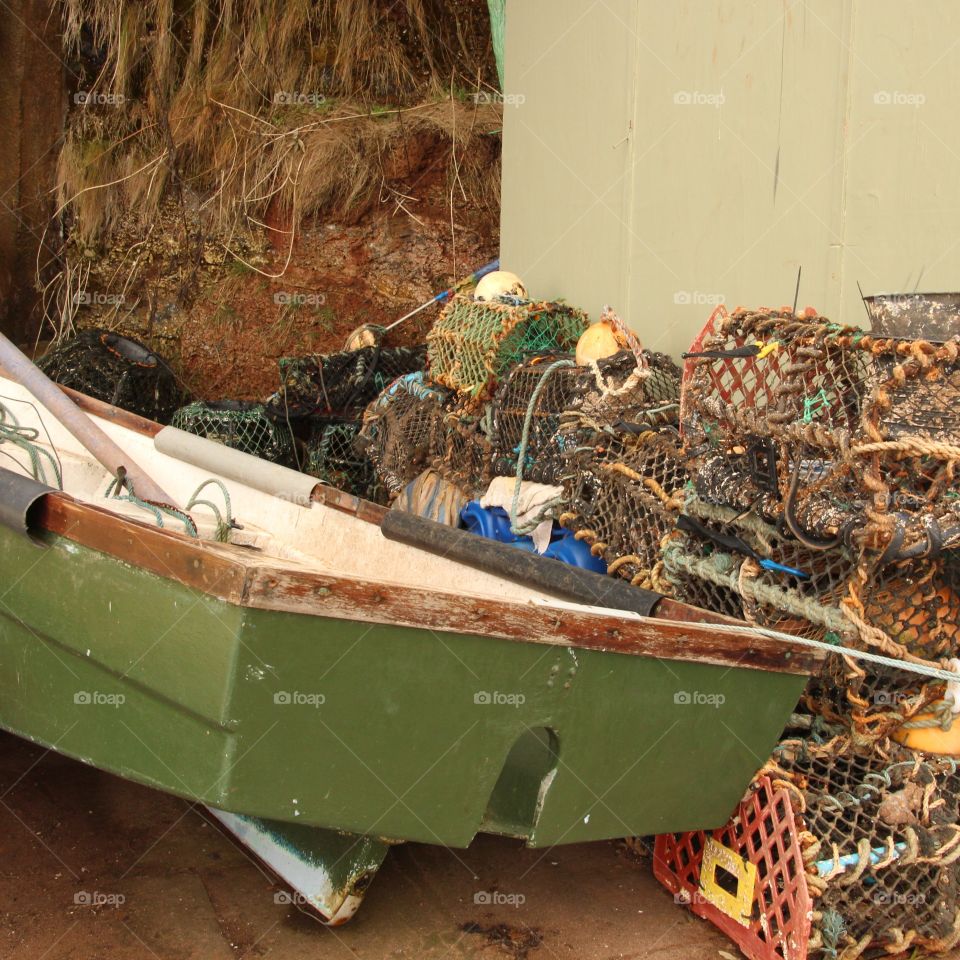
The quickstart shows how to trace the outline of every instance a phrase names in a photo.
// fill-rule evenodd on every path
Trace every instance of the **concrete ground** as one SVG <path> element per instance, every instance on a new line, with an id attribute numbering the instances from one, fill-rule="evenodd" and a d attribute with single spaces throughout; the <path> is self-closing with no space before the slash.
<path id="1" fill-rule="evenodd" d="M 482 836 L 465 852 L 409 843 L 391 851 L 354 921 L 335 930 L 326 928 L 285 901 L 284 890 L 193 805 L 84 766 L 8 735 L 0 735 L 0 958 L 14 960 L 233 960 L 244 957 L 295 960 L 410 958 L 467 958 L 528 960 L 710 960 L 737 952 L 723 936 L 679 907 L 652 876 L 649 860 L 641 860 L 617 842 L 582 844 L 534 852 L 511 840 Z M 481 902 L 491 890 L 500 894 L 496 906 Z"/>

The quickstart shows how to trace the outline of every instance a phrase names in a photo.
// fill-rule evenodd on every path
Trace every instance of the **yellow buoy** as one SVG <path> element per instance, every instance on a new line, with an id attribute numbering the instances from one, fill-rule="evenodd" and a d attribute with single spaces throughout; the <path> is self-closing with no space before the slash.
<path id="1" fill-rule="evenodd" d="M 955 716 L 949 729 L 945 730 L 940 726 L 917 728 L 901 728 L 892 734 L 893 739 L 911 749 L 927 753 L 955 757 L 960 757 L 960 716 Z M 913 719 L 920 720 L 933 720 L 932 714 L 922 714 Z"/>
<path id="2" fill-rule="evenodd" d="M 579 338 L 576 348 L 576 364 L 582 366 L 586 366 L 592 361 L 596 361 L 613 355 L 621 350 L 622 346 L 613 328 L 607 323 L 601 320 L 590 325 Z"/>

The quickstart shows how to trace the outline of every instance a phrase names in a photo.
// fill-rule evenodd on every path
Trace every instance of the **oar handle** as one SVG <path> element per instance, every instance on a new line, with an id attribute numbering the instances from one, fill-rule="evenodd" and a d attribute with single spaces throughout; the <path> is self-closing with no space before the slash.
<path id="1" fill-rule="evenodd" d="M 383 328 L 383 333 L 390 331 L 421 311 L 433 305 L 444 301 L 465 286 L 478 282 L 482 277 L 494 271 L 499 269 L 500 260 L 496 259 L 487 264 L 459 282 L 453 287 L 438 294 L 399 319 Z"/>

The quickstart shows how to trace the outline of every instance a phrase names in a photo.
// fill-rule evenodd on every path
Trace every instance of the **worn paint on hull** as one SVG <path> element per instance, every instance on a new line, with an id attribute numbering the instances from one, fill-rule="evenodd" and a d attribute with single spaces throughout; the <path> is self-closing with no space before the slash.
<path id="1" fill-rule="evenodd" d="M 805 676 L 673 660 L 236 606 L 47 532 L 40 546 L 0 528 L 0 580 L 7 590 L 0 605 L 0 723 L 5 728 L 122 776 L 235 813 L 375 836 L 465 847 L 480 829 L 524 837 L 532 846 L 713 827 L 725 822 L 751 776 L 768 756 L 804 686 Z"/>

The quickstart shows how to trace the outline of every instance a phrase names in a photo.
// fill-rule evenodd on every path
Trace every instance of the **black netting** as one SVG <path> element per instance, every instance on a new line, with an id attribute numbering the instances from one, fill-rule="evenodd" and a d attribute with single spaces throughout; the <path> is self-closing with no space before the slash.
<path id="1" fill-rule="evenodd" d="M 447 397 L 446 391 L 424 384 L 422 374 L 416 373 L 395 380 L 365 411 L 359 445 L 374 466 L 377 477 L 391 496 L 395 495 L 432 463 L 433 443 Z"/>
<path id="2" fill-rule="evenodd" d="M 547 354 L 534 356 L 515 366 L 501 384 L 491 404 L 493 473 L 500 476 L 515 476 L 525 424 L 529 411 L 530 421 L 522 475 L 523 479 L 548 484 L 557 484 L 564 469 L 564 440 L 556 435 L 563 412 L 573 404 L 582 383 L 582 370 L 574 365 L 570 355 Z M 571 366 L 552 366 L 565 359 Z"/>
<path id="3" fill-rule="evenodd" d="M 280 360 L 280 388 L 267 402 L 269 413 L 279 418 L 297 418 L 321 415 L 344 415 L 362 410 L 380 394 L 387 385 L 400 376 L 423 369 L 426 355 L 426 347 L 405 347 L 385 348 L 371 346 L 352 351 Z"/>
<path id="4" fill-rule="evenodd" d="M 319 418 L 313 422 L 311 435 L 306 446 L 306 460 L 304 471 L 324 483 L 363 498 L 376 501 L 381 500 L 372 464 L 358 448 L 357 443 L 362 424 L 358 421 L 323 420 Z"/>
<path id="5" fill-rule="evenodd" d="M 73 338 L 53 346 L 37 363 L 38 367 L 57 383 L 165 425 L 184 398 L 173 371 L 162 358 L 141 343 L 102 329 L 83 330 Z"/>
<path id="6" fill-rule="evenodd" d="M 776 774 L 790 786 L 801 829 L 809 885 L 815 898 L 813 953 L 834 956 L 847 949 L 854 956 L 871 946 L 895 953 L 912 949 L 943 950 L 955 942 L 960 928 L 960 873 L 954 864 L 960 832 L 957 822 L 960 780 L 954 760 L 923 756 L 891 743 L 882 752 L 859 747 L 842 737 L 825 744 L 802 740 L 786 741 L 775 754 Z"/>

